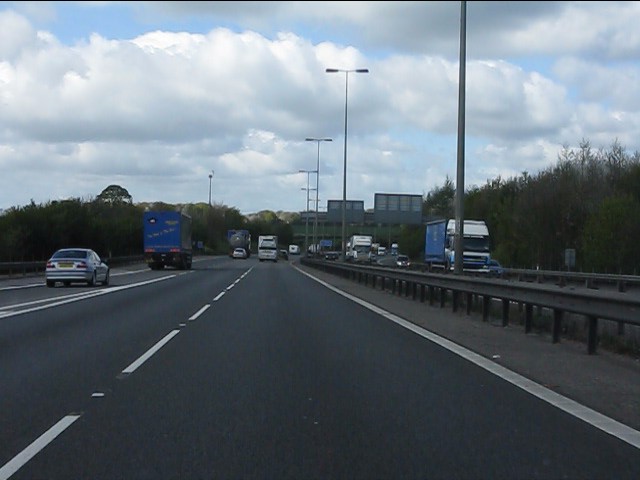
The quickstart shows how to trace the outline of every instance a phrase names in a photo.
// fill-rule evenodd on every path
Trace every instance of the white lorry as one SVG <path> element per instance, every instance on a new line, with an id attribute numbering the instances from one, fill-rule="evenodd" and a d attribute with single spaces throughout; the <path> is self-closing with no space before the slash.
<path id="1" fill-rule="evenodd" d="M 300 248 L 299 246 L 295 244 L 291 244 L 288 248 L 288 253 L 291 255 L 299 255 L 300 253 Z"/>
<path id="2" fill-rule="evenodd" d="M 352 235 L 349 240 L 346 255 L 346 261 L 363 262 L 370 262 L 370 254 L 373 241 L 373 237 L 369 235 Z"/>
<path id="3" fill-rule="evenodd" d="M 455 262 L 455 219 L 443 219 L 426 223 L 425 244 L 425 255 L 424 260 L 429 270 L 436 268 L 441 268 L 445 271 L 453 271 Z M 481 220 L 464 220 L 463 233 L 463 271 L 488 272 L 488 261 L 490 257 L 490 240 L 489 231 L 485 222 Z"/>
<path id="4" fill-rule="evenodd" d="M 265 261 L 265 260 L 269 261 L 278 262 L 278 237 L 275 235 L 260 235 L 258 238 L 258 257 L 260 262 Z"/>

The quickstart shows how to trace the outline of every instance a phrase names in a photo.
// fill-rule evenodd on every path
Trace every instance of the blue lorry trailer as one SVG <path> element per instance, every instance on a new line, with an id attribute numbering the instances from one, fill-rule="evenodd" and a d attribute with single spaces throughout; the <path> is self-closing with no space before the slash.
<path id="1" fill-rule="evenodd" d="M 193 253 L 192 240 L 192 220 L 190 216 L 180 211 L 146 211 L 143 218 L 144 252 L 144 260 L 152 270 L 159 270 L 167 266 L 182 270 L 191 269 Z"/>

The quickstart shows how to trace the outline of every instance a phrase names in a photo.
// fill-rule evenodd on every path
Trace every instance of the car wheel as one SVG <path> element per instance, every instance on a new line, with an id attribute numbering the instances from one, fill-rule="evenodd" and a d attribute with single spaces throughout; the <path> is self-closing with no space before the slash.
<path id="1" fill-rule="evenodd" d="M 46 286 L 50 288 L 51 288 L 55 286 L 55 282 L 52 280 L 47 280 L 46 282 Z"/>
<path id="2" fill-rule="evenodd" d="M 87 282 L 89 286 L 93 286 L 92 287 L 96 285 L 96 274 L 97 273 L 93 272 L 91 279 Z"/>
<path id="3" fill-rule="evenodd" d="M 110 272 L 111 271 L 107 270 L 105 278 L 103 282 L 102 281 L 102 285 L 107 286 L 109 285 L 110 279 Z"/>

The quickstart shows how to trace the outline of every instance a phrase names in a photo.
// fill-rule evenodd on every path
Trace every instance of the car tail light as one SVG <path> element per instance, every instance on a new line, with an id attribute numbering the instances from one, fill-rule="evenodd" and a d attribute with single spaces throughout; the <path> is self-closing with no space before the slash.
<path id="1" fill-rule="evenodd" d="M 87 266 L 87 263 L 83 261 L 77 263 L 77 268 L 85 268 L 86 270 Z"/>
<path id="2" fill-rule="evenodd" d="M 53 263 L 49 261 L 49 262 L 46 263 L 46 268 L 54 268 L 54 264 Z"/>

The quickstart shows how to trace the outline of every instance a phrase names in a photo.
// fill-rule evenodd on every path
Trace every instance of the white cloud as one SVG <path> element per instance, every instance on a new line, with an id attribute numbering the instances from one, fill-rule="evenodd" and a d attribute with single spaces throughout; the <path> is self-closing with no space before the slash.
<path id="1" fill-rule="evenodd" d="M 78 17 L 68 24 L 54 2 L 41 14 L 6 9 L 0 13 L 0 209 L 63 197 L 95 196 L 112 183 L 126 187 L 136 202 L 160 200 L 172 203 L 206 201 L 212 169 L 212 198 L 247 213 L 263 209 L 298 210 L 304 207 L 306 178 L 297 171 L 315 169 L 317 146 L 303 140 L 309 136 L 333 138 L 321 146 L 320 201 L 343 198 L 345 74 L 326 74 L 325 68 L 369 68 L 370 73 L 348 75 L 348 196 L 372 207 L 375 193 L 425 193 L 457 174 L 459 3 L 451 2 L 133 2 L 131 18 L 122 18 L 123 4 L 119 4 L 118 25 L 136 34 L 118 35 L 109 19 L 110 3 L 67 4 Z M 640 149 L 640 99 L 636 91 L 640 37 L 635 31 L 640 15 L 637 2 L 469 2 L 465 101 L 466 185 L 482 184 L 491 177 L 533 173 L 554 163 L 562 145 L 589 139 L 595 147 L 610 145 L 616 138 L 631 151 Z M 102 22 L 81 22 L 83 13 L 104 15 Z M 86 31 L 71 30 L 87 23 Z"/>

